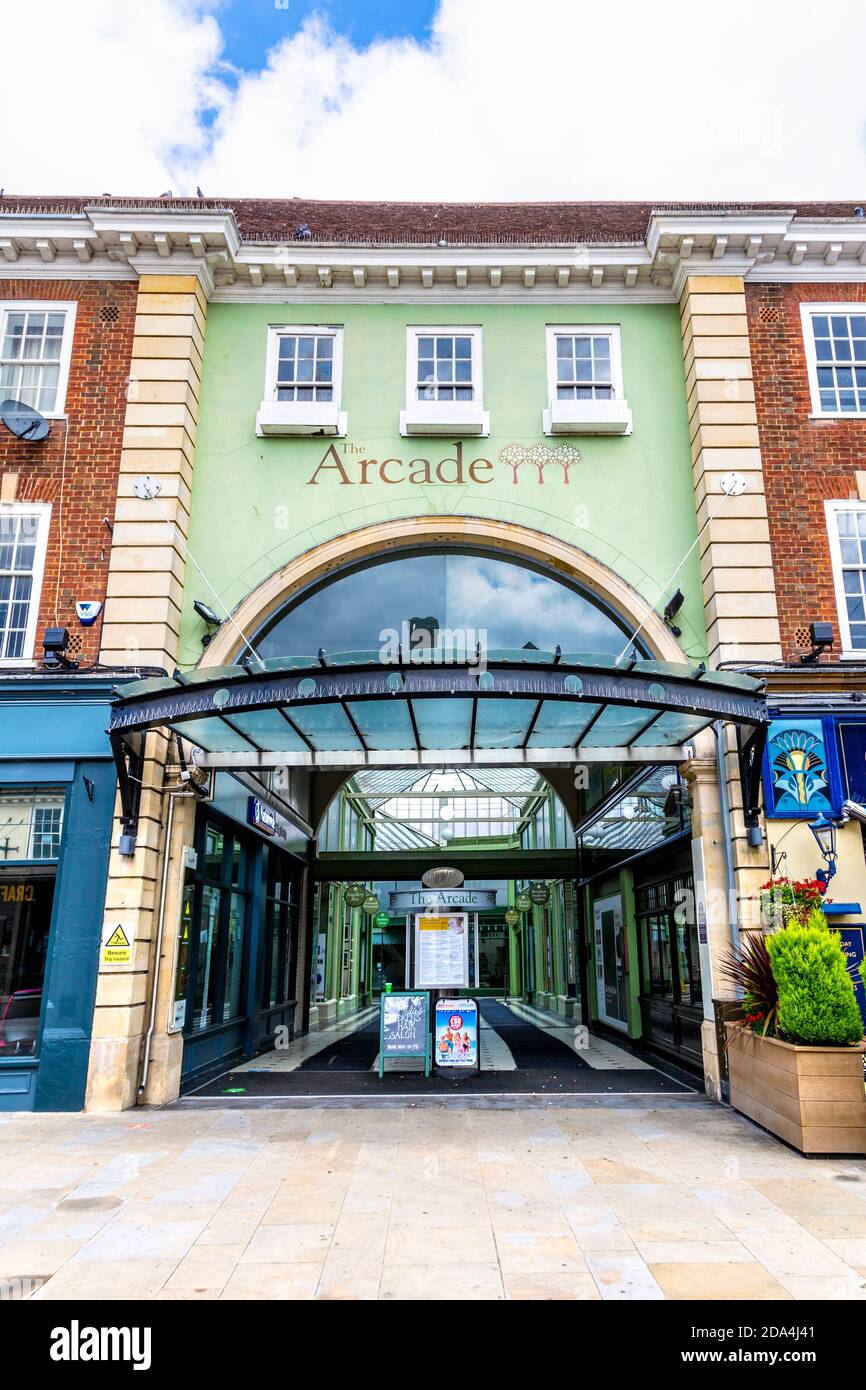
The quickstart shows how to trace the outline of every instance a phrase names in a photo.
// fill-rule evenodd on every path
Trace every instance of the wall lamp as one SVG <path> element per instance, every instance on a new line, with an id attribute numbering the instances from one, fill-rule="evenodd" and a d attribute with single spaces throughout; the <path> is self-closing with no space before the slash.
<path id="1" fill-rule="evenodd" d="M 835 874 L 837 857 L 836 846 L 836 823 L 825 814 L 821 813 L 814 822 L 809 822 L 809 828 L 817 844 L 822 857 L 826 865 L 825 869 L 817 871 L 815 877 L 821 885 L 821 893 L 825 893 L 830 881 Z"/>
<path id="2" fill-rule="evenodd" d="M 222 620 L 212 608 L 203 601 L 196 599 L 193 605 L 195 612 L 207 626 L 209 631 L 201 638 L 203 649 L 209 645 L 214 635 L 212 630 L 221 626 Z"/>
<path id="3" fill-rule="evenodd" d="M 681 628 L 675 625 L 673 620 L 681 608 L 684 602 L 684 593 L 678 588 L 665 607 L 663 611 L 663 617 L 666 624 L 676 637 L 681 636 Z"/>
<path id="4" fill-rule="evenodd" d="M 800 658 L 801 664 L 815 664 L 826 649 L 833 647 L 834 637 L 833 627 L 831 622 L 821 622 L 814 622 L 809 625 L 809 631 L 811 646 L 811 651 Z"/>

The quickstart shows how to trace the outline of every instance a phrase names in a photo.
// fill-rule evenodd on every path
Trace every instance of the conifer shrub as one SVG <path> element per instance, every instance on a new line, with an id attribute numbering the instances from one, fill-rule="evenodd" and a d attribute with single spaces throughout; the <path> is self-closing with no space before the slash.
<path id="1" fill-rule="evenodd" d="M 778 1031 L 787 1042 L 808 1045 L 841 1045 L 859 1043 L 863 1036 L 863 1025 L 853 986 L 838 936 L 828 929 L 822 911 L 812 911 L 805 924 L 793 923 L 766 938 L 766 943 L 778 989 Z"/>

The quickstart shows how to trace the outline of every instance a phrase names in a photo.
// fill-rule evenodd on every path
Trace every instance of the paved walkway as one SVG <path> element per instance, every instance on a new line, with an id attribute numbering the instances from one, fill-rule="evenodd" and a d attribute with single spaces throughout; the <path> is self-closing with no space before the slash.
<path id="1" fill-rule="evenodd" d="M 173 1108 L 112 1116 L 4 1115 L 0 1118 L 0 1293 L 36 1287 L 35 1298 L 218 1299 L 721 1299 L 866 1299 L 866 1160 L 807 1161 L 734 1114 L 700 1099 L 642 1100 L 630 1097 L 581 1105 L 324 1108 Z"/>

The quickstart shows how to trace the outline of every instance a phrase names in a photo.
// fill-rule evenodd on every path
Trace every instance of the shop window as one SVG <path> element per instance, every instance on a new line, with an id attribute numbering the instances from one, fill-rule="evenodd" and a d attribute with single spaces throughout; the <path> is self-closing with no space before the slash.
<path id="1" fill-rule="evenodd" d="M 183 924 L 175 981 L 176 1019 L 190 1031 L 199 1032 L 245 1014 L 245 992 L 247 939 L 250 907 L 249 874 L 250 855 L 246 840 L 230 833 L 220 823 L 207 820 L 199 832 L 198 869 L 187 871 L 182 908 Z M 188 1017 L 187 998 L 192 1006 Z"/>
<path id="2" fill-rule="evenodd" d="M 267 865 L 265 961 L 262 1002 L 263 1008 L 273 1008 L 293 1001 L 295 972 L 295 942 L 294 929 L 296 906 L 293 902 L 293 881 L 286 859 L 277 851 L 269 848 Z"/>
<path id="3" fill-rule="evenodd" d="M 689 908 L 693 901 L 692 879 L 689 875 L 641 887 L 635 896 L 643 967 L 642 981 L 644 995 L 671 1003 L 697 1007 L 701 1006 L 701 981 L 697 925 Z"/>
<path id="4" fill-rule="evenodd" d="M 507 982 L 507 966 L 508 934 L 506 924 L 501 920 L 492 920 L 481 918 L 479 922 L 479 940 L 478 983 L 480 987 L 494 989 L 504 990 Z"/>
<path id="5" fill-rule="evenodd" d="M 303 325 L 271 327 L 268 334 L 265 394 L 256 420 L 256 433 L 261 435 L 323 434 L 342 437 L 347 432 L 347 415 L 341 409 L 343 331 L 341 327 Z"/>
<path id="6" fill-rule="evenodd" d="M 55 862 L 60 852 L 64 799 L 60 792 L 25 789 L 0 792 L 0 1059 L 35 1056 L 38 1051 L 39 1028 L 55 887 Z"/>
<path id="7" fill-rule="evenodd" d="M 9 301 L 0 305 L 0 398 L 17 400 L 51 417 L 62 416 L 64 412 L 76 308 L 75 303 L 28 303 Z"/>
<path id="8" fill-rule="evenodd" d="M 866 416 L 866 303 L 801 304 L 802 326 L 810 386 L 813 415 L 837 417 Z"/>
<path id="9" fill-rule="evenodd" d="M 549 325 L 547 332 L 548 407 L 543 413 L 543 429 L 546 434 L 625 434 L 631 432 L 632 419 L 623 389 L 620 331 L 618 326 L 571 326 Z"/>
<path id="10" fill-rule="evenodd" d="M 827 501 L 825 506 L 833 571 L 843 657 L 858 656 L 861 660 L 866 650 L 866 504 L 847 502 Z"/>
<path id="11" fill-rule="evenodd" d="M 33 656 L 51 507 L 46 504 L 0 504 L 0 662 L 28 661 Z"/>
<path id="12" fill-rule="evenodd" d="M 480 327 L 438 327 L 409 327 L 407 337 L 407 371 L 406 408 L 400 415 L 400 434 L 453 435 L 455 428 L 465 435 L 487 435 L 489 431 L 489 416 L 483 409 L 482 359 L 482 331 Z"/>

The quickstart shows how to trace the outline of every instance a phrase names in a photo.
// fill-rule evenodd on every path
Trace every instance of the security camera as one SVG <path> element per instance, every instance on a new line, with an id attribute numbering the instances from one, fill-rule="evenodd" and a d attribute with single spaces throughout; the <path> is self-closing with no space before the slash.
<path id="1" fill-rule="evenodd" d="M 195 600 L 193 605 L 194 610 L 201 619 L 209 626 L 219 627 L 223 621 L 210 606 L 200 600 Z"/>

